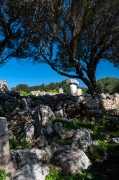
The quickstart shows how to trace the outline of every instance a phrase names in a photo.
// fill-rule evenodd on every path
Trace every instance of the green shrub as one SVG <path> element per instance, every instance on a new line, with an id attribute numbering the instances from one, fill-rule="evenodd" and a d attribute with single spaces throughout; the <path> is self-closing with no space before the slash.
<path id="1" fill-rule="evenodd" d="M 90 179 L 94 180 L 94 179 L 91 173 L 85 170 L 84 170 L 82 174 L 78 173 L 77 174 L 66 177 L 64 176 L 62 172 L 57 170 L 53 168 L 51 168 L 50 171 L 51 172 L 47 175 L 45 180 L 90 180 Z"/>
<path id="2" fill-rule="evenodd" d="M 10 149 L 16 149 L 19 145 L 19 141 L 16 139 L 11 139 L 13 140 L 9 140 Z"/>
<path id="3" fill-rule="evenodd" d="M 51 168 L 49 174 L 47 175 L 45 180 L 65 180 L 65 178 L 63 176 L 62 172 L 60 171 L 55 170 L 57 169 Z"/>
<path id="4" fill-rule="evenodd" d="M 27 96 L 29 94 L 27 92 L 23 91 L 17 91 L 23 96 Z"/>
<path id="5" fill-rule="evenodd" d="M 58 93 L 58 90 L 57 89 L 53 89 L 51 90 L 47 90 L 47 92 L 56 93 Z"/>
<path id="6" fill-rule="evenodd" d="M 31 143 L 30 145 L 30 142 L 27 142 L 25 138 L 20 139 L 18 136 L 17 139 L 13 139 L 9 141 L 10 147 L 10 149 L 17 149 L 20 145 L 22 149 L 26 149 L 30 147 Z"/>
<path id="7" fill-rule="evenodd" d="M 22 149 L 26 149 L 30 147 L 30 142 L 27 142 L 25 138 L 22 138 Z"/>
<path id="8" fill-rule="evenodd" d="M 0 180 L 6 180 L 7 174 L 5 171 L 6 170 L 0 169 Z"/>

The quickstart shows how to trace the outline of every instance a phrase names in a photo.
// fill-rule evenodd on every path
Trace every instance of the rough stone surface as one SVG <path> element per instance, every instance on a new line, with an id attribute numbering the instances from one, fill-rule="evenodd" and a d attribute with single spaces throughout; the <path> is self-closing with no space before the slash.
<path id="1" fill-rule="evenodd" d="M 10 160 L 10 156 L 9 145 L 9 137 L 8 133 L 7 122 L 6 118 L 2 117 L 0 117 L 0 166 L 8 164 Z"/>
<path id="2" fill-rule="evenodd" d="M 59 93 L 62 93 L 60 94 L 64 93 L 63 89 L 61 88 L 59 88 Z"/>
<path id="3" fill-rule="evenodd" d="M 74 174 L 78 172 L 82 172 L 83 168 L 84 169 L 90 168 L 88 167 L 91 166 L 91 162 L 90 161 L 86 155 L 83 151 L 76 148 L 71 148 L 73 149 L 68 148 L 64 148 L 64 149 L 59 150 L 59 152 L 57 152 L 57 158 L 61 167 L 62 167 L 62 169 L 65 175 L 70 175 Z"/>
<path id="4" fill-rule="evenodd" d="M 8 91 L 8 86 L 6 82 L 6 80 L 2 81 L 0 81 L 0 93 L 4 93 Z"/>
<path id="5" fill-rule="evenodd" d="M 56 107 L 55 116 L 59 118 L 67 118 L 67 116 L 65 112 L 65 104 L 61 102 L 59 103 L 58 103 Z"/>
<path id="6" fill-rule="evenodd" d="M 31 162 L 23 167 L 22 168 L 22 169 L 18 171 L 13 179 L 14 180 L 45 180 L 47 174 L 49 174 L 49 168 L 47 166 L 40 164 L 42 163 L 36 163 L 38 162 L 31 161 Z"/>
<path id="7" fill-rule="evenodd" d="M 24 109 L 29 109 L 29 108 L 26 98 L 22 98 L 22 104 Z"/>
<path id="8" fill-rule="evenodd" d="M 42 125 L 44 126 L 48 124 L 50 121 L 52 124 L 52 120 L 53 121 L 55 117 L 53 112 L 49 106 L 41 105 L 40 106 L 39 105 L 40 111 L 42 115 Z"/>
<path id="9" fill-rule="evenodd" d="M 75 133 L 75 130 L 71 129 L 73 130 L 70 131 L 65 132 L 67 133 L 61 134 L 61 139 L 65 139 L 73 137 Z"/>
<path id="10" fill-rule="evenodd" d="M 119 138 L 117 136 L 116 138 L 112 138 L 112 141 L 118 144 L 119 144 Z"/>
<path id="11" fill-rule="evenodd" d="M 14 176 L 12 175 L 14 175 L 16 171 L 14 165 L 11 161 L 10 153 L 9 144 L 9 137 L 7 125 L 7 121 L 6 118 L 2 117 L 0 117 L 0 169 L 4 169 L 8 174 L 10 176 L 6 179 L 11 179 L 9 178 Z"/>
<path id="12" fill-rule="evenodd" d="M 73 140 L 73 145 L 71 146 L 75 147 L 79 147 L 79 144 L 83 144 L 81 145 L 85 148 L 87 148 L 87 147 L 92 145 L 92 140 L 90 134 L 90 132 L 86 129 L 77 129 L 75 132 Z"/>
<path id="13" fill-rule="evenodd" d="M 44 135 L 40 135 L 37 140 L 37 144 L 39 148 L 42 148 L 47 146 L 48 144 L 48 143 L 45 136 Z"/>
<path id="14" fill-rule="evenodd" d="M 50 154 L 46 151 L 42 150 L 44 149 L 30 148 L 32 149 L 20 150 L 11 150 L 12 158 L 13 160 L 14 158 L 14 162 L 15 160 L 17 164 L 18 163 L 20 167 L 22 167 L 30 163 L 32 161 L 30 160 L 34 160 L 38 162 L 45 161 L 49 161 L 50 157 L 51 159 L 52 154 L 50 152 Z"/>
<path id="15" fill-rule="evenodd" d="M 64 134 L 63 124 L 61 122 L 57 122 L 54 124 L 54 128 L 56 132 L 60 135 Z"/>
<path id="16" fill-rule="evenodd" d="M 77 97 L 78 96 L 82 95 L 82 89 L 78 88 L 76 92 Z"/>
<path id="17" fill-rule="evenodd" d="M 77 80 L 73 79 L 69 79 L 66 81 L 69 85 L 70 83 L 70 88 L 72 96 L 73 95 L 77 95 L 77 86 L 79 83 Z"/>
<path id="18" fill-rule="evenodd" d="M 29 142 L 31 140 L 32 140 L 33 137 L 35 132 L 35 129 L 33 124 L 27 124 L 24 130 L 25 132 L 26 141 Z"/>
<path id="19" fill-rule="evenodd" d="M 38 136 L 42 135 L 44 134 L 44 130 L 45 128 L 48 134 L 52 133 L 53 129 L 52 131 L 52 121 L 54 120 L 55 116 L 53 112 L 49 106 L 44 105 L 40 105 L 36 108 L 35 115 L 35 119 L 37 132 Z"/>
<path id="20" fill-rule="evenodd" d="M 78 85 L 79 83 L 77 80 L 73 79 L 67 79 L 66 83 L 67 82 L 69 84 L 74 84 Z"/>
<path id="21" fill-rule="evenodd" d="M 89 99 L 87 100 L 82 102 L 84 106 L 88 109 L 98 109 L 99 108 L 99 104 L 94 100 L 93 99 Z"/>

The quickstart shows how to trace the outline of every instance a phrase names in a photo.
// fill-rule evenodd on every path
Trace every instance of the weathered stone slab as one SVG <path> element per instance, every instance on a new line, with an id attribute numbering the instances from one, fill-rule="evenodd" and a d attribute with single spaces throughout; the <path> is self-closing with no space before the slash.
<path id="1" fill-rule="evenodd" d="M 7 119 L 3 117 L 0 117 L 0 169 L 4 169 L 8 175 L 7 180 L 9 180 L 11 176 L 12 178 L 15 173 L 15 169 L 14 164 L 9 160 L 11 160 L 10 157 L 9 141 L 9 137 L 7 125 Z"/>
<path id="2" fill-rule="evenodd" d="M 10 156 L 9 145 L 9 137 L 8 133 L 7 122 L 6 118 L 2 117 L 0 117 L 0 166 L 2 166 L 8 164 L 10 160 Z"/>

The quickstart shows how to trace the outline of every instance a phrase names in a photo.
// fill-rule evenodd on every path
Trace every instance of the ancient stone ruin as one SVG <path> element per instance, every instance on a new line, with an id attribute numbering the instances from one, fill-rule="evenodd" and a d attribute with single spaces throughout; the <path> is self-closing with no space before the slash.
<path id="1" fill-rule="evenodd" d="M 67 82 L 69 85 L 70 83 L 70 88 L 72 96 L 73 95 L 77 95 L 78 96 L 82 95 L 82 90 L 79 88 L 77 88 L 77 85 L 80 83 L 76 80 L 72 79 L 68 79 Z"/>
<path id="2" fill-rule="evenodd" d="M 34 96 L 30 95 L 23 97 L 17 92 L 13 91 L 7 91 L 3 93 L 0 93 L 0 169 L 5 169 L 8 174 L 8 180 L 11 176 L 15 180 L 35 180 L 33 179 L 41 180 L 45 180 L 47 174 L 49 174 L 50 168 L 54 166 L 58 168 L 62 169 L 65 176 L 73 175 L 77 172 L 81 173 L 83 169 L 88 169 L 92 164 L 90 159 L 86 153 L 89 148 L 93 146 L 98 146 L 98 141 L 92 141 L 92 133 L 89 129 L 81 127 L 72 129 L 65 131 L 63 123 L 67 123 L 70 125 L 73 121 L 75 123 L 76 118 L 80 118 L 84 119 L 88 118 L 91 124 L 95 124 L 99 122 L 103 116 L 103 112 L 106 112 L 108 115 L 107 119 L 109 125 L 119 126 L 119 94 L 110 95 L 108 94 L 99 94 L 100 102 L 104 108 L 99 109 L 99 103 L 92 99 L 90 95 L 80 95 L 80 93 L 77 93 L 77 86 L 78 82 L 71 80 L 67 82 L 71 85 L 71 94 L 63 93 L 63 89 L 60 89 L 59 93 L 50 95 L 46 94 L 36 98 Z M 9 141 L 16 142 L 17 138 L 16 133 L 19 137 L 19 144 L 17 149 L 13 148 L 10 151 L 9 145 Z M 119 143 L 119 137 L 113 137 L 112 142 Z M 53 157 L 56 161 L 56 165 L 52 164 Z M 25 146 L 30 144 L 30 148 Z M 16 167 L 20 168 L 16 172 Z M 70 141 L 70 144 L 67 143 Z"/>

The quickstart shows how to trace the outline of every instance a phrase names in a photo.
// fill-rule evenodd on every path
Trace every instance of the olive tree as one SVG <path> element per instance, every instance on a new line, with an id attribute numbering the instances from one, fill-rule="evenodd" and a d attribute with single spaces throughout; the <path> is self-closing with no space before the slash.
<path id="1" fill-rule="evenodd" d="M 39 7 L 39 10 L 37 7 L 37 2 L 32 0 L 1 0 L 0 3 L 0 66 L 4 65 L 8 60 L 15 57 L 16 58 L 27 58 L 32 56 L 34 55 L 30 53 L 31 45 L 30 43 L 31 39 L 33 43 L 34 39 L 34 35 L 35 36 L 32 29 L 32 34 L 31 31 L 32 27 L 34 26 L 34 22 L 36 22 L 37 17 L 38 19 L 39 28 L 40 30 L 40 23 L 42 24 L 44 18 L 43 17 L 41 12 L 42 8 Z M 38 18 L 37 16 L 37 10 L 38 12 Z M 40 2 L 39 0 L 38 5 Z"/>

